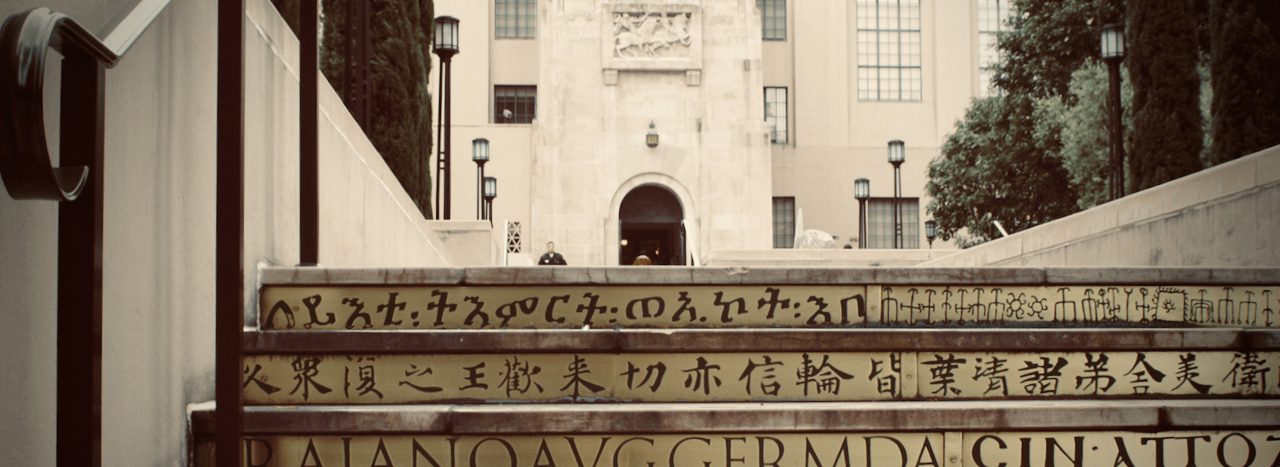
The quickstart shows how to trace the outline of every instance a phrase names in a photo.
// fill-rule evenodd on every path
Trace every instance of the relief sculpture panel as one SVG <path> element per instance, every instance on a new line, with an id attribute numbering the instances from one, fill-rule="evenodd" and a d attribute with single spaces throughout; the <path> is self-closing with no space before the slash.
<path id="1" fill-rule="evenodd" d="M 611 6 L 605 13 L 606 21 L 601 21 L 603 65 L 605 69 L 624 70 L 700 70 L 702 61 L 701 28 L 702 17 L 700 8 L 695 5 L 620 5 Z"/>

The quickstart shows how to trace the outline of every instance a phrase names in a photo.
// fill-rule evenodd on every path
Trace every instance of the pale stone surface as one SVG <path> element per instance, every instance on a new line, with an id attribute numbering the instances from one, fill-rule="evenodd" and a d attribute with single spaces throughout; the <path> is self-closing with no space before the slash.
<path id="1" fill-rule="evenodd" d="M 1280 403 L 1269 400 L 1235 400 L 1083 401 L 1004 401 L 999 404 L 970 401 L 848 403 L 790 403 L 507 405 L 472 406 L 407 405 L 378 407 L 335 407 L 331 408 L 255 407 L 246 409 L 246 433 L 347 433 L 365 431 L 396 431 L 468 434 L 497 433 L 625 433 L 777 431 L 962 430 L 966 431 L 1017 430 L 1171 430 L 1204 427 L 1273 427 L 1280 423 Z M 203 408 L 192 413 L 193 431 L 201 436 L 214 433 L 213 408 Z"/>
<path id="2" fill-rule="evenodd" d="M 706 7 L 717 17 L 714 35 L 726 27 L 759 32 L 759 19 L 753 15 L 726 15 L 700 2 L 643 7 L 630 4 L 566 5 L 540 25 L 539 125 L 534 129 L 531 167 L 537 183 L 531 186 L 529 238 L 535 243 L 553 239 L 572 265 L 609 265 L 618 262 L 618 207 L 622 198 L 634 187 L 656 184 L 672 192 L 682 205 L 689 250 L 703 254 L 712 246 L 733 248 L 764 247 L 769 240 L 769 174 L 767 146 L 752 145 L 740 135 L 765 134 L 760 70 L 742 71 L 742 60 L 760 60 L 759 40 L 719 44 L 704 38 Z M 669 19 L 688 14 L 688 44 L 667 42 L 681 57 L 663 57 L 667 49 L 660 45 L 654 58 L 637 46 L 628 46 L 620 57 L 613 18 L 621 12 L 638 19 L 642 10 L 654 17 L 659 13 Z M 647 148 L 643 141 L 652 121 L 661 141 L 656 148 Z M 689 81 L 697 74 L 700 82 Z"/>
<path id="3" fill-rule="evenodd" d="M 836 242 L 828 233 L 817 230 L 808 229 L 796 235 L 794 242 L 794 248 L 798 250 L 832 250 L 837 248 Z"/>

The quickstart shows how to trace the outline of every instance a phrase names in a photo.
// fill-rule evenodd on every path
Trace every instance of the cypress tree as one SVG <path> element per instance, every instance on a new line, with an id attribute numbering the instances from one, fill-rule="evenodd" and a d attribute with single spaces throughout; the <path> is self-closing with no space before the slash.
<path id="1" fill-rule="evenodd" d="M 1223 163 L 1275 145 L 1280 144 L 1280 3 L 1273 0 L 1211 0 L 1209 9 L 1211 45 L 1211 81 L 1213 87 L 1210 160 L 1215 164 Z"/>
<path id="2" fill-rule="evenodd" d="M 369 126 L 362 129 L 425 217 L 431 218 L 431 182 L 429 173 L 433 142 L 432 107 L 428 75 L 431 66 L 430 53 L 434 17 L 433 2 L 429 0 L 371 0 L 370 36 L 373 43 L 371 58 L 372 106 L 374 110 Z M 319 0 L 321 4 L 322 26 L 320 66 L 322 73 L 350 109 L 353 105 L 346 80 L 347 59 L 354 41 L 349 36 L 350 0 Z M 316 0 L 271 0 L 293 30 L 297 34 L 299 2 Z"/>
<path id="3" fill-rule="evenodd" d="M 1203 168 L 1199 156 L 1203 144 L 1199 103 L 1199 79 L 1197 69 L 1197 50 L 1196 27 L 1191 0 L 1128 0 L 1127 11 L 1128 27 L 1125 35 L 1128 46 L 1127 62 L 1133 84 L 1134 123 L 1129 163 L 1131 179 L 1129 192 L 1140 191 L 1195 172 Z"/>

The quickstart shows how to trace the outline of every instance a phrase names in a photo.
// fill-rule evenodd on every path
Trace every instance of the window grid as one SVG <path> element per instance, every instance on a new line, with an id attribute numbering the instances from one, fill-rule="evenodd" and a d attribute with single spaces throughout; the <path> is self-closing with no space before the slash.
<path id="1" fill-rule="evenodd" d="M 775 248 L 792 248 L 794 244 L 795 228 L 795 197 L 773 197 L 774 247 Z"/>
<path id="2" fill-rule="evenodd" d="M 760 10 L 762 14 L 762 38 L 766 40 L 786 41 L 786 0 L 757 0 L 757 6 Z"/>
<path id="3" fill-rule="evenodd" d="M 992 83 L 995 71 L 1001 60 L 997 44 L 998 34 L 1004 30 L 1006 21 L 1010 13 L 1010 0 L 979 0 L 978 13 L 979 67 L 979 97 L 988 97 L 1000 94 L 1000 90 L 996 89 Z"/>
<path id="4" fill-rule="evenodd" d="M 859 101 L 920 101 L 922 96 L 920 8 L 919 0 L 859 0 L 858 5 L 858 85 Z"/>
<path id="5" fill-rule="evenodd" d="M 495 0 L 495 18 L 494 25 L 496 38 L 532 39 L 536 37 L 536 23 L 537 19 L 536 0 Z"/>
<path id="6" fill-rule="evenodd" d="M 788 95 L 786 87 L 765 87 L 765 116 L 766 122 L 772 124 L 773 128 L 771 132 L 771 142 L 777 144 L 786 144 L 788 140 Z"/>
<path id="7" fill-rule="evenodd" d="M 513 86 L 495 85 L 494 90 L 494 119 L 495 123 L 531 123 L 536 116 L 536 86 Z M 510 117 L 506 116 L 509 111 Z"/>
<path id="8" fill-rule="evenodd" d="M 894 244 L 893 211 L 893 198 L 873 198 L 868 200 L 867 209 L 868 220 L 867 225 L 867 248 L 892 249 Z M 903 239 L 903 248 L 910 249 L 918 249 L 920 245 L 918 198 L 900 198 L 900 217 L 902 225 Z"/>

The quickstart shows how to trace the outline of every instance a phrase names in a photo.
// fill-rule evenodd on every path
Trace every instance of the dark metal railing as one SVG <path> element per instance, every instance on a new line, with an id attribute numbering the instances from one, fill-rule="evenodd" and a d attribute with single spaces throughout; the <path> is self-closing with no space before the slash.
<path id="1" fill-rule="evenodd" d="M 0 29 L 0 124 L 0 175 L 11 198 L 22 200 L 59 200 L 57 328 L 56 442 L 58 466 L 101 466 L 102 428 L 102 267 L 105 100 L 105 70 L 117 64 L 136 38 L 167 4 L 169 0 L 144 0 L 104 42 L 71 18 L 41 7 L 7 17 Z M 61 167 L 52 166 L 44 116 L 44 76 L 50 48 L 62 54 L 62 68 L 59 133 Z"/>

